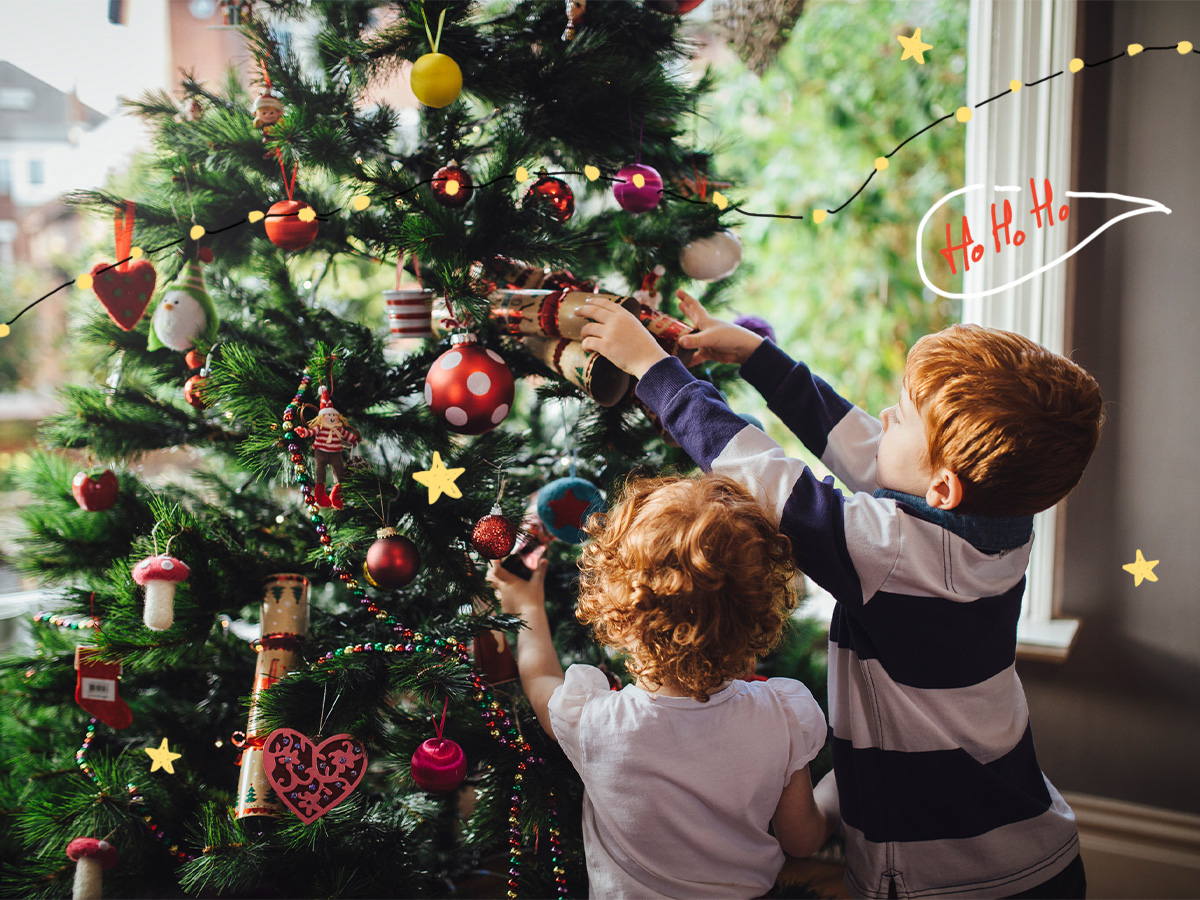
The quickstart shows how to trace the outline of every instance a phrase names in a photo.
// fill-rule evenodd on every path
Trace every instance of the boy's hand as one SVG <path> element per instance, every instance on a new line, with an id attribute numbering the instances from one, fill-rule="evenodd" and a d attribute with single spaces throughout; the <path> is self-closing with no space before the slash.
<path id="1" fill-rule="evenodd" d="M 576 311 L 576 315 L 593 320 L 583 326 L 581 333 L 583 349 L 601 354 L 626 373 L 640 379 L 650 367 L 668 355 L 651 334 L 633 314 L 616 303 L 604 297 L 593 297 Z"/>
<path id="2" fill-rule="evenodd" d="M 682 290 L 677 290 L 677 296 L 680 301 L 680 308 L 698 331 L 680 337 L 679 346 L 697 351 L 691 364 L 708 361 L 743 364 L 763 341 L 763 337 L 741 326 L 711 316 L 699 302 Z"/>
<path id="3" fill-rule="evenodd" d="M 527 581 L 509 572 L 501 566 L 499 560 L 492 561 L 485 579 L 495 587 L 503 613 L 525 617 L 528 610 L 544 609 L 545 598 L 544 585 L 549 560 L 542 558 L 538 563 L 530 579 Z"/>

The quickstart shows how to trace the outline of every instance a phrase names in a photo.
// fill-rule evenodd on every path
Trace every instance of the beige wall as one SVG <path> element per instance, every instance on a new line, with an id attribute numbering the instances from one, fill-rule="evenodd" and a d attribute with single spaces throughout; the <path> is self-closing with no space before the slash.
<path id="1" fill-rule="evenodd" d="M 1174 212 L 1134 217 L 1116 225 L 1075 256 L 1074 357 L 1098 378 L 1107 402 L 1108 420 L 1092 463 L 1066 508 L 1064 613 L 1084 618 L 1071 659 L 1063 665 L 1021 662 L 1018 667 L 1028 695 L 1039 759 L 1058 788 L 1200 814 L 1200 495 L 1200 53 L 1182 57 L 1172 49 L 1128 58 L 1079 74 L 1077 99 L 1080 136 L 1072 189 L 1113 192 L 1158 200 Z M 1200 46 L 1200 2 L 1086 2 L 1080 3 L 1080 56 L 1087 61 L 1105 59 L 1135 41 L 1145 46 L 1172 45 L 1185 38 Z M 1113 201 L 1075 202 L 1076 227 L 1085 235 L 1129 206 Z M 1121 569 L 1141 548 L 1160 580 L 1135 587 L 1133 577 Z"/>

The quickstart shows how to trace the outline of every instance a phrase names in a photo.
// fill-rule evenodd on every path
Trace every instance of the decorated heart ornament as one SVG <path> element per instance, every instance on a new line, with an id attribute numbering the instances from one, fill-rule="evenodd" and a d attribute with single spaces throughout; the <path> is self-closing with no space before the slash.
<path id="1" fill-rule="evenodd" d="M 284 804 L 307 825 L 338 805 L 350 795 L 360 782 L 366 770 L 367 760 L 363 745 L 349 734 L 334 735 L 316 745 L 306 736 L 292 729 L 280 728 L 268 734 L 263 747 L 263 761 L 267 779 Z"/>
<path id="2" fill-rule="evenodd" d="M 125 331 L 133 329 L 142 317 L 154 292 L 156 281 L 156 272 L 150 260 L 143 258 L 128 263 L 124 270 L 99 262 L 92 270 L 93 290 L 112 320 Z"/>

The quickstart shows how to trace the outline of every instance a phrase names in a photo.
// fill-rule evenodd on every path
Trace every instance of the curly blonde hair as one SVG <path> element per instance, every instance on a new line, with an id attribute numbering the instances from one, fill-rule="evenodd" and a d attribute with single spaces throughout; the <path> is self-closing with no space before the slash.
<path id="1" fill-rule="evenodd" d="M 754 497 L 742 485 L 725 475 L 709 474 L 698 477 L 629 477 L 613 509 L 590 517 L 585 529 L 591 538 L 580 557 L 581 582 L 576 615 L 581 624 L 591 625 L 600 644 L 630 651 L 629 669 L 638 679 L 684 693 L 704 703 L 723 682 L 750 674 L 757 658 L 778 644 L 785 621 L 797 602 L 790 583 L 796 572 L 790 543 Z"/>

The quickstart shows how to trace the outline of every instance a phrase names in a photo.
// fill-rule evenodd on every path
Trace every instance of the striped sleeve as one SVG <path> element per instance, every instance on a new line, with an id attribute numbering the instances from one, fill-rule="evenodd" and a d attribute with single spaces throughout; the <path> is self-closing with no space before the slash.
<path id="1" fill-rule="evenodd" d="M 819 480 L 801 460 L 788 458 L 773 439 L 732 412 L 713 385 L 696 379 L 675 357 L 669 357 L 656 363 L 640 380 L 636 392 L 702 470 L 729 475 L 747 488 L 777 520 L 781 531 L 791 539 L 797 564 L 808 576 L 839 598 L 859 604 L 879 587 L 863 585 L 847 548 L 844 509 L 849 503 L 829 479 Z M 878 578 L 883 579 L 895 553 L 894 547 Z M 886 526 L 876 538 L 888 542 Z M 870 501 L 864 494 L 854 498 L 855 502 Z"/>
<path id="2" fill-rule="evenodd" d="M 847 401 L 823 380 L 812 374 L 805 364 L 793 361 L 785 352 L 768 340 L 764 340 L 740 369 L 740 373 L 768 402 L 768 406 L 793 433 L 845 484 L 853 491 L 873 492 L 877 486 L 875 482 L 876 454 L 882 429 L 880 421 Z"/>

